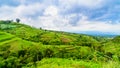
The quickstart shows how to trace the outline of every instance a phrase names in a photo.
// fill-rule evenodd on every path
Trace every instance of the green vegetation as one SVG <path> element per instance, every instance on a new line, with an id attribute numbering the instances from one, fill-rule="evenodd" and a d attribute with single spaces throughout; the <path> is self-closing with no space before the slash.
<path id="1" fill-rule="evenodd" d="M 114 38 L 97 37 L 81 34 L 70 33 L 64 32 L 53 31 L 41 29 L 39 29 L 15 22 L 9 21 L 0 21 L 0 68 L 120 68 L 120 36 L 117 36 Z"/>
<path id="2" fill-rule="evenodd" d="M 40 68 L 100 68 L 101 67 L 100 64 L 91 62 L 84 61 L 80 60 L 81 61 L 75 60 L 70 59 L 72 60 L 68 59 L 64 59 L 56 58 L 51 58 L 49 59 L 42 59 L 42 61 L 38 62 L 37 63 L 37 67 Z"/>
<path id="3" fill-rule="evenodd" d="M 16 36 L 26 40 L 28 41 L 37 42 L 41 42 L 46 45 L 85 45 L 87 44 L 88 46 L 95 43 L 98 44 L 100 43 L 94 39 L 93 38 L 93 37 L 85 35 L 75 34 L 71 33 L 59 32 L 44 30 L 37 29 L 33 27 L 32 28 L 29 26 L 23 24 L 15 23 L 3 24 L 2 22 L 1 26 L 1 30 L 12 34 Z"/>

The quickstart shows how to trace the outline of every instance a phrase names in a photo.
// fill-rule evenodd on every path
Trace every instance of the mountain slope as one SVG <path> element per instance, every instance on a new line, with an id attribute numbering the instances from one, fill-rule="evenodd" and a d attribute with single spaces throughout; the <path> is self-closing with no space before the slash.
<path id="1" fill-rule="evenodd" d="M 0 47 L 2 49 L 2 47 L 6 47 L 6 46 L 9 46 L 10 48 L 13 48 L 13 50 L 15 49 L 16 51 L 17 49 L 19 50 L 23 48 L 29 47 L 29 46 L 35 45 L 37 43 L 29 42 L 29 41 L 26 41 L 19 38 L 13 35 L 10 34 L 9 33 L 5 33 L 5 32 L 0 31 Z M 16 49 L 16 48 L 18 48 Z M 12 50 L 12 49 L 11 50 Z"/>
<path id="2" fill-rule="evenodd" d="M 116 36 L 116 37 L 111 40 L 116 43 L 120 43 L 120 36 Z"/>
<path id="3" fill-rule="evenodd" d="M 52 31 L 39 28 L 41 29 L 39 29 L 26 25 L 14 22 L 9 22 L 9 23 L 5 21 L 0 22 L 0 68 L 37 68 L 49 67 L 51 62 L 53 68 L 57 66 L 59 67 L 57 68 L 63 68 L 67 66 L 67 67 L 71 68 L 75 67 L 93 68 L 120 68 L 119 66 L 120 56 L 120 48 L 119 37 L 115 37 L 114 39 L 110 38 L 92 36 L 81 34 L 70 33 L 64 32 Z"/>
<path id="4" fill-rule="evenodd" d="M 26 40 L 28 41 L 37 42 L 41 42 L 46 45 L 83 45 L 85 44 L 90 45 L 94 43 L 98 43 L 98 41 L 96 41 L 93 37 L 82 34 L 78 34 L 63 32 L 51 31 L 42 29 L 38 29 L 33 27 L 31 27 L 27 25 L 16 23 L 14 22 L 10 23 L 0 22 L 1 27 L 0 28 L 1 30 L 12 34 L 16 36 Z"/>

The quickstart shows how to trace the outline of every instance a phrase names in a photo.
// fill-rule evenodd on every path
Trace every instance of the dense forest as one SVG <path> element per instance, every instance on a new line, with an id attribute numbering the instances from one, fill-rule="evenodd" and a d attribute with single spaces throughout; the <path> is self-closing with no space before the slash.
<path id="1" fill-rule="evenodd" d="M 18 22 L 9 21 L 11 20 L 8 20 L 4 21 L 0 21 L 0 68 L 120 68 L 120 36 L 117 36 L 112 38 L 96 36 L 92 36 L 83 34 L 71 33 L 60 31 L 53 31 L 40 28 L 37 28 L 23 24 L 19 23 L 19 20 L 16 21 Z"/>

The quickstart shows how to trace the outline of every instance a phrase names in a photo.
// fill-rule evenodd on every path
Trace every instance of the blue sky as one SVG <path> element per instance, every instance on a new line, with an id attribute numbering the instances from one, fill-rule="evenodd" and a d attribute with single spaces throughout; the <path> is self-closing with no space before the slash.
<path id="1" fill-rule="evenodd" d="M 120 0 L 0 0 L 0 19 L 2 20 L 11 19 L 20 18 L 22 23 L 24 23 L 32 26 L 39 27 L 37 28 L 41 27 L 45 29 L 63 31 L 73 32 L 88 31 L 92 31 L 109 32 L 119 34 L 120 34 Z"/>

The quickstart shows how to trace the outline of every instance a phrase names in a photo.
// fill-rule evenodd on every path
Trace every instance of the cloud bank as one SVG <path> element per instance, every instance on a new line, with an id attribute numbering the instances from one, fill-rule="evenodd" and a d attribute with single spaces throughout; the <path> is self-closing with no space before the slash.
<path id="1" fill-rule="evenodd" d="M 2 20 L 11 19 L 20 18 L 22 23 L 28 24 L 28 25 L 37 27 L 37 28 L 41 27 L 45 29 L 54 30 L 64 31 L 73 32 L 77 32 L 77 33 L 81 31 L 95 31 L 106 32 L 110 32 L 118 34 L 120 34 L 120 18 L 120 9 L 119 11 L 120 5 L 116 3 L 120 3 L 120 1 L 115 2 L 114 0 L 78 0 L 35 0 L 37 1 L 31 0 L 11 0 L 11 2 L 7 2 L 7 0 L 3 2 L 0 1 L 0 19 Z"/>

